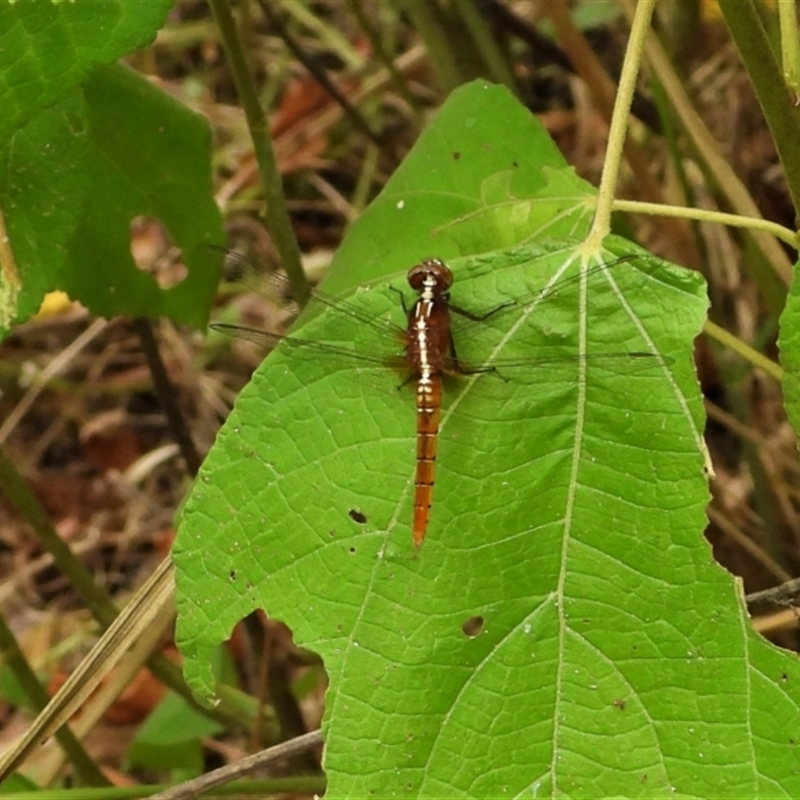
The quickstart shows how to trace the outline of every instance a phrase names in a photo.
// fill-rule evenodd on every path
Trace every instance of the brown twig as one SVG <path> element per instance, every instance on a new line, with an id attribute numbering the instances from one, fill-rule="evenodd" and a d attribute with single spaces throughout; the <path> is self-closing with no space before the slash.
<path id="1" fill-rule="evenodd" d="M 153 378 L 154 387 L 163 407 L 173 434 L 178 444 L 190 474 L 194 477 L 199 470 L 202 460 L 195 446 L 184 417 L 176 401 L 176 391 L 166 371 L 150 320 L 138 317 L 133 323 L 138 335 Z"/>
<path id="2" fill-rule="evenodd" d="M 231 764 L 152 796 L 149 800 L 185 800 L 196 797 L 201 793 L 217 786 L 228 783 L 254 769 L 298 754 L 323 743 L 322 732 L 318 729 L 261 751 Z"/>
<path id="3" fill-rule="evenodd" d="M 314 59 L 310 58 L 299 45 L 280 15 L 270 5 L 269 0 L 257 0 L 270 23 L 276 30 L 294 56 L 326 91 L 340 106 L 356 127 L 362 131 L 371 141 L 379 147 L 383 146 L 381 136 L 372 130 L 369 124 L 359 110 L 347 98 Z"/>

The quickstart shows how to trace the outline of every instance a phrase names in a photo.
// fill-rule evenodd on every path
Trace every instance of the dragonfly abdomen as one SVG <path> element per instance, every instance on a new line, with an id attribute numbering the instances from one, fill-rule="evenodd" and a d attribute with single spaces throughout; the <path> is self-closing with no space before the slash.
<path id="1" fill-rule="evenodd" d="M 436 259 L 429 259 L 411 269 L 408 276 L 409 284 L 420 294 L 409 315 L 406 351 L 408 363 L 417 382 L 416 393 L 417 419 L 417 445 L 412 535 L 415 547 L 421 547 L 426 534 L 432 500 L 442 397 L 442 373 L 451 371 L 453 359 L 448 292 L 454 278 L 448 267 Z"/>
<path id="2" fill-rule="evenodd" d="M 420 548 L 425 537 L 430 514 L 435 476 L 435 467 L 440 417 L 442 386 L 441 374 L 421 375 L 417 383 L 417 438 L 414 507 L 412 534 L 415 547 Z"/>

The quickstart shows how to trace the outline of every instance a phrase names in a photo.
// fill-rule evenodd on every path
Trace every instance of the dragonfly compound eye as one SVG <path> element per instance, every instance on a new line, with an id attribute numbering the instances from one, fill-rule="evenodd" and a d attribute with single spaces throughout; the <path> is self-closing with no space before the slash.
<path id="1" fill-rule="evenodd" d="M 429 258 L 424 260 L 412 268 L 408 274 L 408 281 L 411 287 L 416 291 L 421 291 L 427 281 L 431 281 L 439 292 L 447 291 L 453 285 L 453 274 L 449 267 L 440 260 L 433 258 Z"/>

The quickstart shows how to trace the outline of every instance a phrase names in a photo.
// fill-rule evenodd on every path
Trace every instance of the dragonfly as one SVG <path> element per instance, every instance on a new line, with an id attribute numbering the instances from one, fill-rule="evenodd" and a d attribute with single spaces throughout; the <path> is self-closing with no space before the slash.
<path id="1" fill-rule="evenodd" d="M 624 256 L 562 279 L 523 297 L 501 303 L 477 313 L 453 304 L 450 294 L 454 281 L 453 271 L 440 258 L 425 258 L 410 269 L 405 277 L 416 298 L 409 307 L 400 292 L 401 303 L 406 317 L 405 328 L 370 315 L 364 309 L 316 289 L 312 290 L 310 302 L 322 304 L 337 314 L 349 317 L 373 332 L 377 343 L 367 349 L 348 349 L 328 343 L 269 333 L 260 329 L 225 323 L 212 323 L 211 329 L 233 336 L 247 339 L 268 347 L 285 346 L 307 358 L 337 357 L 402 370 L 406 376 L 403 384 L 415 383 L 416 413 L 416 451 L 412 527 L 412 541 L 416 551 L 423 545 L 428 529 L 432 506 L 444 381 L 445 377 L 493 373 L 506 381 L 505 371 L 517 367 L 532 368 L 557 361 L 601 360 L 634 365 L 667 363 L 668 359 L 645 352 L 598 354 L 576 354 L 508 360 L 486 359 L 477 364 L 464 363 L 457 355 L 457 336 L 467 335 L 454 322 L 454 314 L 475 324 L 499 317 L 512 308 L 521 309 L 597 273 L 631 260 L 634 256 Z M 252 269 L 245 257 L 225 249 L 226 274 L 249 290 L 259 291 L 243 275 Z M 288 280 L 280 275 L 269 275 L 270 299 L 285 304 L 292 301 Z M 394 340 L 393 355 L 378 355 L 381 349 L 380 340 L 388 337 Z"/>

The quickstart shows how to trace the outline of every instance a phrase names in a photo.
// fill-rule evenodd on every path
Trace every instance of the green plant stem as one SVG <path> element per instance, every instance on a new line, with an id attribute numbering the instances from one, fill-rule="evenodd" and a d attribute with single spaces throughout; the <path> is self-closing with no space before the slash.
<path id="1" fill-rule="evenodd" d="M 489 72 L 491 79 L 506 86 L 513 93 L 518 96 L 518 88 L 512 72 L 506 59 L 500 50 L 487 25 L 485 20 L 478 11 L 477 6 L 472 0 L 455 0 L 453 8 L 461 17 L 475 44 Z"/>
<path id="2" fill-rule="evenodd" d="M 566 0 L 551 0 L 544 7 L 555 27 L 557 36 L 572 62 L 578 74 L 586 84 L 601 115 L 610 121 L 613 117 L 614 99 L 617 89 L 583 34 L 574 24 L 572 10 Z M 654 178 L 650 162 L 635 140 L 629 137 L 621 142 L 625 158 L 634 176 L 637 192 L 647 202 L 659 202 L 663 197 L 663 187 Z M 660 234 L 672 242 L 673 252 L 679 254 L 679 261 L 696 264 L 699 260 L 696 244 L 687 221 L 664 217 L 659 222 Z"/>
<path id="3" fill-rule="evenodd" d="M 749 217 L 704 209 L 692 208 L 681 206 L 672 206 L 627 200 L 614 200 L 612 210 L 646 214 L 657 216 L 670 216 L 715 223 L 752 230 L 759 230 L 770 234 L 783 241 L 796 250 L 800 244 L 798 240 L 798 233 L 776 223 L 765 220 L 759 217 Z"/>
<path id="4" fill-rule="evenodd" d="M 600 186 L 597 207 L 591 229 L 587 237 L 587 248 L 597 249 L 610 231 L 611 215 L 630 112 L 630 108 L 638 77 L 643 50 L 656 0 L 641 0 L 637 4 L 618 87 L 609 132 L 608 143 Z"/>
<path id="5" fill-rule="evenodd" d="M 756 350 L 734 336 L 724 329 L 707 319 L 703 326 L 704 333 L 732 350 L 754 366 L 761 369 L 776 380 L 781 381 L 783 377 L 783 369 L 775 363 Z"/>
<path id="6" fill-rule="evenodd" d="M 346 66 L 349 70 L 358 71 L 364 67 L 365 58 L 357 52 L 345 33 L 338 30 L 322 17 L 316 14 L 310 4 L 296 0 L 281 0 L 278 4 L 272 0 L 275 14 L 280 14 L 282 8 L 300 24 L 312 33 L 314 37 L 321 43 L 325 51 L 335 54 Z"/>
<path id="7" fill-rule="evenodd" d="M 369 145 L 365 150 L 357 182 L 350 201 L 351 206 L 356 214 L 360 214 L 366 207 L 369 201 L 369 192 L 373 182 L 378 165 L 380 153 L 377 147 L 373 145 Z"/>
<path id="8" fill-rule="evenodd" d="M 648 41 L 646 54 L 651 68 L 662 85 L 677 118 L 697 153 L 699 162 L 711 181 L 715 183 L 728 205 L 741 217 L 757 218 L 761 215 L 747 188 L 735 173 L 730 164 L 723 155 L 694 106 L 658 38 L 653 34 Z M 763 268 L 761 259 L 749 259 L 748 268 L 772 309 L 778 313 L 785 302 L 785 288 L 791 280 L 792 272 L 791 263 L 784 250 L 773 236 L 757 230 L 748 232 L 769 270 Z"/>
<path id="9" fill-rule="evenodd" d="M 720 0 L 719 5 L 754 88 L 783 166 L 787 185 L 793 201 L 796 218 L 800 213 L 800 128 L 800 107 L 795 105 L 795 99 L 787 86 L 782 70 L 774 54 L 758 13 L 752 0 Z"/>
<path id="10" fill-rule="evenodd" d="M 408 15 L 427 48 L 430 62 L 438 78 L 441 91 L 445 94 L 449 94 L 462 82 L 457 65 L 454 51 L 429 4 L 418 0 L 406 0 L 403 4 L 403 8 Z"/>
<path id="11" fill-rule="evenodd" d="M 364 11 L 363 0 L 347 0 L 349 6 L 369 42 L 375 56 L 388 72 L 391 85 L 406 102 L 414 115 L 414 122 L 417 128 L 421 126 L 422 118 L 418 100 L 411 91 L 406 81 L 398 69 L 393 58 L 384 45 L 379 32 L 372 23 L 371 16 Z"/>
<path id="12" fill-rule="evenodd" d="M 46 706 L 50 698 L 38 679 L 13 634 L 6 624 L 5 619 L 0 615 L 0 651 L 4 665 L 10 669 L 35 710 L 39 711 Z M 79 740 L 68 726 L 64 726 L 56 734 L 56 738 L 69 759 L 70 763 L 83 784 L 90 786 L 110 786 L 108 781 L 90 757 Z"/>
<path id="13" fill-rule="evenodd" d="M 111 624 L 117 615 L 117 610 L 103 590 L 97 586 L 91 575 L 74 556 L 71 551 L 54 529 L 44 509 L 36 496 L 8 458 L 4 450 L 0 447 L 0 491 L 16 509 L 24 520 L 31 526 L 42 545 L 52 556 L 58 568 L 66 577 L 88 607 L 94 618 L 98 620 L 105 626 Z"/>
<path id="14" fill-rule="evenodd" d="M 260 105 L 247 62 L 236 28 L 228 0 L 209 0 L 209 4 L 220 31 L 224 48 L 228 57 L 234 81 L 248 124 L 259 169 L 265 203 L 265 216 L 268 228 L 282 261 L 282 265 L 290 280 L 298 302 L 304 303 L 310 296 L 310 289 L 302 268 L 299 247 L 293 231 L 283 190 L 282 178 L 279 172 L 266 117 Z"/>
<path id="15" fill-rule="evenodd" d="M 781 37 L 782 61 L 784 76 L 788 85 L 795 94 L 795 104 L 800 98 L 800 43 L 798 29 L 796 0 L 778 0 L 778 8 Z"/>

